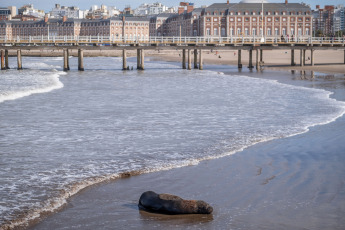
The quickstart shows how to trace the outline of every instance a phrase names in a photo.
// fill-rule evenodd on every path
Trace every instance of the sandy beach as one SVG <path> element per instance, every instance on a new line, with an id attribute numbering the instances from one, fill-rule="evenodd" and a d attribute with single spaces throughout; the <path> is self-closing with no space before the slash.
<path id="1" fill-rule="evenodd" d="M 345 229 L 345 196 L 344 185 L 345 172 L 344 161 L 345 117 L 341 117 L 334 122 L 325 125 L 312 127 L 309 132 L 290 137 L 257 144 L 233 155 L 213 160 L 204 161 L 199 164 L 170 170 L 138 175 L 95 186 L 85 189 L 77 195 L 72 197 L 61 211 L 48 217 L 38 224 L 28 229 L 115 229 L 273 229 Z M 262 77 L 290 84 L 313 88 L 323 89 L 334 92 L 333 98 L 345 102 L 345 79 L 343 74 L 329 75 L 313 73 L 308 70 L 332 73 L 345 73 L 345 65 L 335 64 L 342 62 L 343 52 L 338 51 L 327 55 L 316 52 L 316 63 L 325 62 L 333 64 L 325 66 L 305 67 L 301 76 L 298 71 L 293 74 L 287 70 L 302 70 L 298 67 L 289 67 L 290 53 L 275 51 L 264 52 L 266 66 L 264 72 L 251 72 L 244 68 L 240 74 L 251 77 Z M 213 206 L 215 212 L 211 215 L 166 216 L 139 211 L 137 205 L 140 194 L 149 190 L 159 193 L 171 193 L 187 199 L 196 199 L 205 200 Z M 222 71 L 228 74 L 239 74 L 235 68 L 229 69 L 211 66 L 211 64 L 229 65 L 237 63 L 237 56 L 232 52 L 218 52 L 221 58 L 215 59 L 215 53 L 205 54 L 205 66 L 210 69 Z M 163 58 L 169 61 L 180 61 L 179 54 L 159 53 L 159 57 L 153 54 L 149 59 Z M 270 70 L 278 66 L 282 71 Z M 244 63 L 247 58 L 244 54 Z"/>

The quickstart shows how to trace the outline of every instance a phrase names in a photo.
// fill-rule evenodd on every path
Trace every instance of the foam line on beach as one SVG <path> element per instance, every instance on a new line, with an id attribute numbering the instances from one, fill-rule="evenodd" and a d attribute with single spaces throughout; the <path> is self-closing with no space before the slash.
<path id="1" fill-rule="evenodd" d="M 22 87 L 17 89 L 9 90 L 3 90 L 0 94 L 0 103 L 11 100 L 15 100 L 21 98 L 29 96 L 34 94 L 47 93 L 54 90 L 58 89 L 63 88 L 63 84 L 59 79 L 60 76 L 65 74 L 67 73 L 61 72 L 54 72 L 56 73 L 50 72 L 49 73 L 43 72 L 38 73 L 46 76 L 44 77 L 49 78 L 50 85 L 37 86 L 27 87 Z"/>

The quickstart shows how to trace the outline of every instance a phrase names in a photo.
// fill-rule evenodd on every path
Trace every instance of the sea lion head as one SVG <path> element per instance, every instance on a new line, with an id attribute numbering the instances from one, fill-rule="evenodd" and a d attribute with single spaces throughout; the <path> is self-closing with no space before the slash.
<path id="1" fill-rule="evenodd" d="M 211 206 L 207 203 L 203 201 L 199 200 L 197 201 L 198 213 L 201 214 L 210 214 L 214 211 L 213 210 L 212 206 Z"/>

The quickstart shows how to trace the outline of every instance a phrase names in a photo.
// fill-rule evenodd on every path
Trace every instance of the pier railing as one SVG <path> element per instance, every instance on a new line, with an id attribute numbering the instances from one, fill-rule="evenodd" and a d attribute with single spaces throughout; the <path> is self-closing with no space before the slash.
<path id="1" fill-rule="evenodd" d="M 115 36 L 16 36 L 10 38 L 6 36 L 0 36 L 0 44 L 9 46 L 16 45 L 57 45 L 61 44 L 66 45 L 90 45 L 88 44 L 106 45 L 123 44 L 121 45 L 132 44 L 177 44 L 175 45 L 184 44 L 192 44 L 205 45 L 209 44 L 220 45 L 224 45 L 257 44 L 341 44 L 345 45 L 345 39 L 341 37 L 286 37 L 288 36 L 278 37 L 269 36 L 263 37 L 247 37 L 249 36 L 231 37 L 208 36 L 202 37 L 188 37 L 176 36 L 172 37 L 160 36 L 154 36 L 139 38 L 130 38 L 124 37 L 120 38 Z"/>

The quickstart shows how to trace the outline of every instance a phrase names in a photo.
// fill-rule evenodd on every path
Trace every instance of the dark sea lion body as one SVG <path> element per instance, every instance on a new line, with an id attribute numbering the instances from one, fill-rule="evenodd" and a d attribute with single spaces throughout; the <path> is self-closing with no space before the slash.
<path id="1" fill-rule="evenodd" d="M 210 205 L 203 201 L 197 200 L 185 200 L 177 196 L 172 195 L 168 194 L 158 194 L 151 191 L 147 191 L 142 194 L 139 200 L 139 205 L 138 203 L 139 208 L 147 211 L 166 214 L 212 214 L 213 209 Z"/>

